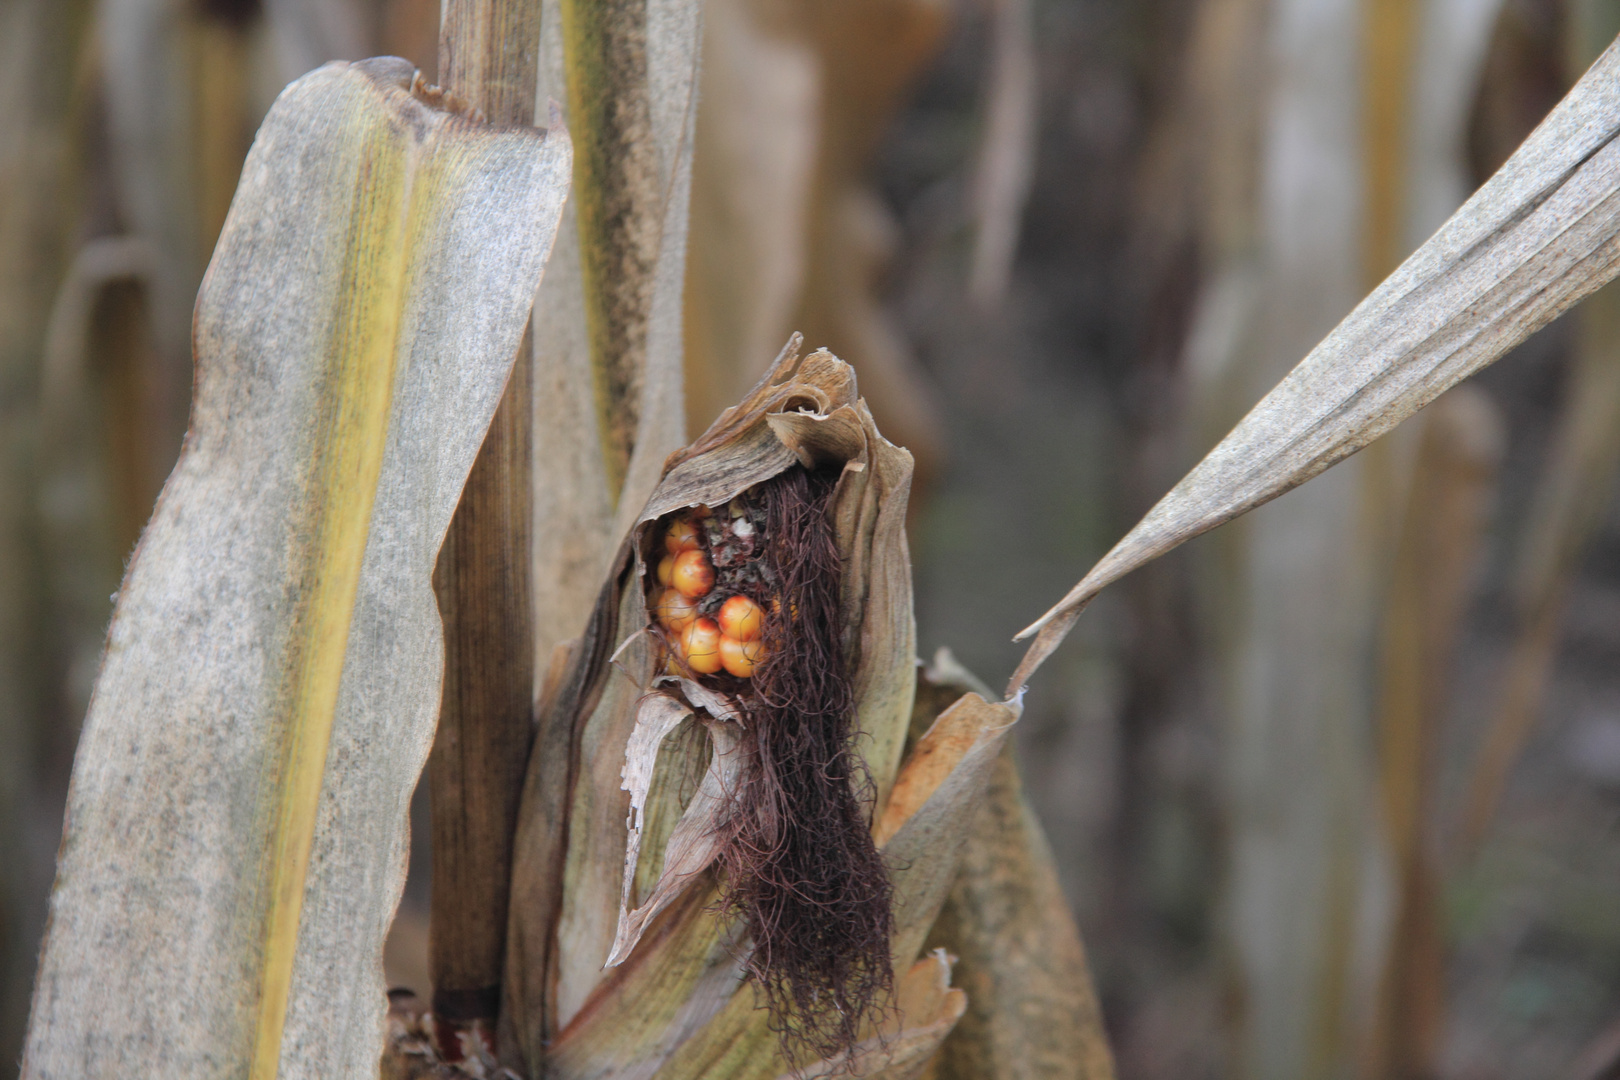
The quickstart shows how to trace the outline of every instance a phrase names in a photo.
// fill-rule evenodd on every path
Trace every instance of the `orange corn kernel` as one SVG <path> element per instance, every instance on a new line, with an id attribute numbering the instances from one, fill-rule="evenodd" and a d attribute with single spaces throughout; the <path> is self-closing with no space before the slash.
<path id="1" fill-rule="evenodd" d="M 689 549 L 676 554 L 671 576 L 671 585 L 685 596 L 694 599 L 704 596 L 713 588 L 715 577 L 714 569 L 706 552 L 699 549 Z"/>
<path id="2" fill-rule="evenodd" d="M 718 651 L 721 663 L 727 672 L 739 678 L 748 678 L 753 675 L 757 664 L 765 657 L 763 642 L 755 640 L 743 641 L 727 636 L 719 638 Z"/>
<path id="3" fill-rule="evenodd" d="M 741 642 L 753 641 L 759 637 L 762 629 L 763 613 L 759 605 L 747 596 L 735 595 L 726 600 L 720 610 L 718 619 L 721 630 L 727 636 Z"/>
<path id="4" fill-rule="evenodd" d="M 700 674 L 713 674 L 722 669 L 721 643 L 723 639 L 718 626 L 712 619 L 698 618 L 692 622 L 681 632 L 680 647 L 687 664 L 693 672 Z"/>
<path id="5" fill-rule="evenodd" d="M 660 585 L 669 586 L 672 581 L 673 568 L 675 559 L 673 555 L 667 555 L 659 561 L 656 570 L 657 581 Z"/>
<path id="6" fill-rule="evenodd" d="M 697 529 L 691 521 L 684 519 L 677 519 L 669 527 L 665 537 L 666 550 L 672 555 L 677 555 L 683 551 L 699 549 L 700 545 Z"/>
<path id="7" fill-rule="evenodd" d="M 661 594 L 653 609 L 654 615 L 663 626 L 672 633 L 678 634 L 685 630 L 697 616 L 697 608 L 693 601 L 673 588 L 666 588 Z"/>

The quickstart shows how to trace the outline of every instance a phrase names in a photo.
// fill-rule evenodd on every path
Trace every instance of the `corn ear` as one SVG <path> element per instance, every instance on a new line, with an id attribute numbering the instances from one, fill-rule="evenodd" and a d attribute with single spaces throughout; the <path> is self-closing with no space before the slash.
<path id="1" fill-rule="evenodd" d="M 289 86 L 259 132 L 196 306 L 197 381 L 190 436 L 123 582 L 77 760 L 23 1071 L 26 1077 L 168 1075 L 328 1076 L 374 1072 L 382 1046 L 381 946 L 403 883 L 407 803 L 432 739 L 442 658 L 441 631 L 430 583 L 435 554 L 509 371 L 566 191 L 570 152 L 566 136 L 477 125 L 411 93 L 414 69 L 397 59 L 328 65 Z"/>
<path id="2" fill-rule="evenodd" d="M 854 676 L 859 726 L 872 737 L 866 757 L 882 794 L 892 782 L 910 713 L 914 655 L 909 556 L 904 549 L 904 519 L 910 475 L 910 456 L 881 438 L 857 394 L 852 369 L 825 351 L 802 357 L 797 336 L 747 399 L 726 413 L 696 442 L 672 456 L 615 562 L 573 669 L 560 680 L 568 690 L 541 723 L 541 738 L 556 740 L 534 755 L 517 845 L 519 865 L 514 874 L 513 942 L 526 953 L 509 961 L 509 1016 L 531 1018 L 525 1054 L 538 1055 L 540 1042 L 561 1035 L 601 982 L 609 954 L 630 952 L 634 935 L 619 940 L 620 902 L 631 903 L 625 891 L 626 803 L 620 784 L 625 751 L 636 725 L 636 707 L 655 677 L 651 650 L 620 645 L 648 623 L 638 581 L 640 535 L 650 522 L 674 510 L 699 504 L 716 505 L 800 462 L 829 461 L 846 465 L 833 512 L 844 566 L 844 650 Z M 637 862 L 653 862 L 643 873 L 656 882 L 659 852 L 642 849 Z M 561 811 L 566 812 L 566 838 L 554 830 Z"/>

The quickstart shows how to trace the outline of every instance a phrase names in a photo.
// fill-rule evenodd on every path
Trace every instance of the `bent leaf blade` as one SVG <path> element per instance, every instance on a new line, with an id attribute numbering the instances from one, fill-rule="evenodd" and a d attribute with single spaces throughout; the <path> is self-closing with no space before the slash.
<path id="1" fill-rule="evenodd" d="M 124 581 L 79 751 L 23 1071 L 26 1076 L 212 1075 L 313 1076 L 374 1072 L 382 1046 L 381 946 L 403 883 L 407 803 L 433 737 L 443 642 L 430 580 L 437 550 L 513 362 L 567 186 L 568 140 L 530 129 L 493 129 L 436 108 L 411 92 L 414 69 L 398 60 L 326 65 L 287 88 L 259 131 L 195 314 L 197 389 L 188 441 Z"/>

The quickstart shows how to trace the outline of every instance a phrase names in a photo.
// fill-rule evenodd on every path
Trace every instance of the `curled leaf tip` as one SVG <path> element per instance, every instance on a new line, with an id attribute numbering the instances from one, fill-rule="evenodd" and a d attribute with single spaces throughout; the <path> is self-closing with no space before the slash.
<path id="1" fill-rule="evenodd" d="M 1027 637 L 1033 630 L 1035 637 L 1008 683 L 1005 697 L 1010 702 L 1020 699 L 1029 678 L 1061 643 L 1095 593 L 1094 589 L 1073 602 L 1067 600 L 1049 612 L 1036 624 L 1021 634 L 1019 639 Z"/>
<path id="2" fill-rule="evenodd" d="M 803 362 L 803 334 L 794 330 L 768 370 L 767 378 L 771 386 L 781 386 L 796 377 Z"/>

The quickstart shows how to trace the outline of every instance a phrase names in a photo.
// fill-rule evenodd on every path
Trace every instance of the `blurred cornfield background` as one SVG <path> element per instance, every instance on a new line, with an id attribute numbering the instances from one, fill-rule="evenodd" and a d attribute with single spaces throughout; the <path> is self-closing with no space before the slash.
<path id="1" fill-rule="evenodd" d="M 994 685 L 1016 662 L 1011 633 L 1031 621 L 1510 153 L 1620 29 L 1620 0 L 706 0 L 685 311 L 688 430 L 698 431 L 751 384 L 792 329 L 854 363 L 880 424 L 920 465 L 911 523 L 923 653 L 943 643 Z M 1613 285 L 1345 466 L 1141 572 L 1101 599 L 1028 697 L 1019 754 L 1085 936 L 1122 1078 L 1570 1078 L 1620 1076 L 1620 505 L 1620 294 Z M 400 54 L 433 81 L 439 10 L 430 0 L 0 0 L 0 1061 L 19 1055 L 73 752 L 122 568 L 181 443 L 189 397 L 191 305 L 256 125 L 283 84 L 328 59 Z M 411 876 L 388 952 L 389 980 L 426 990 L 427 818 L 419 791 Z M 584 619 L 599 568 L 541 614 L 540 657 Z"/>

